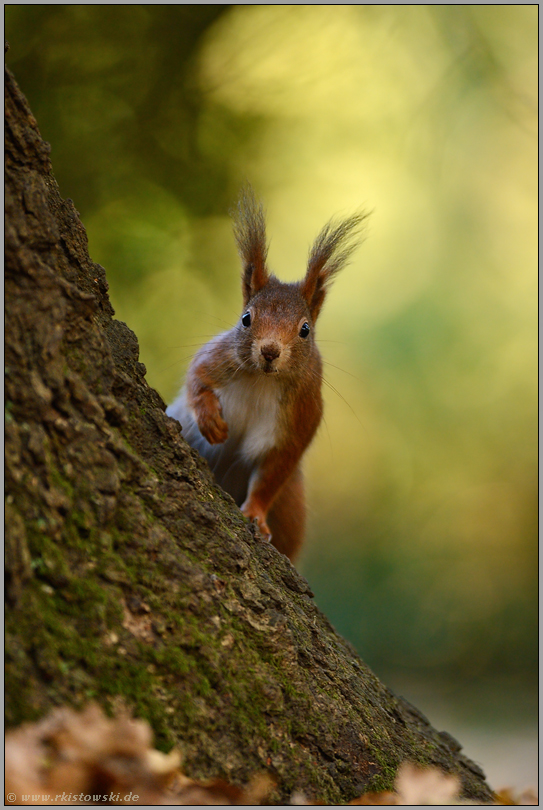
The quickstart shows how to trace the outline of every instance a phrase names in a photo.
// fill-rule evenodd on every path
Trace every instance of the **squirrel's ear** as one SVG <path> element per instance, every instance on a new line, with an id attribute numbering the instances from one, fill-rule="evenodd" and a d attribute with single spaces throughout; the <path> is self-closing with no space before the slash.
<path id="1" fill-rule="evenodd" d="M 301 292 L 308 305 L 312 319 L 316 320 L 325 298 L 328 285 L 333 278 L 347 263 L 359 240 L 360 226 L 368 215 L 363 213 L 355 215 L 340 223 L 329 222 L 322 230 L 315 241 L 309 255 L 307 273 L 300 287 Z"/>
<path id="2" fill-rule="evenodd" d="M 248 184 L 242 189 L 236 211 L 232 212 L 234 223 L 234 232 L 239 252 L 242 262 L 242 289 L 245 306 L 253 295 L 265 286 L 270 278 L 266 265 L 267 252 L 265 219 L 262 205 L 256 198 L 252 187 Z"/>

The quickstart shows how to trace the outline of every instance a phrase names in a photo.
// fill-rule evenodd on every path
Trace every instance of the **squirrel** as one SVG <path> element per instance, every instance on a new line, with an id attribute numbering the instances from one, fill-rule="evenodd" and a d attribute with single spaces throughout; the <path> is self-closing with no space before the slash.
<path id="1" fill-rule="evenodd" d="M 358 214 L 337 223 L 329 222 L 321 231 L 310 250 L 306 274 L 301 282 L 283 283 L 270 273 L 266 263 L 268 250 L 264 212 L 251 187 L 242 190 L 234 215 L 234 232 L 242 264 L 242 315 L 233 328 L 214 337 L 197 352 L 188 369 L 185 385 L 165 413 L 180 422 L 187 442 L 207 460 L 217 483 L 232 496 L 246 517 L 256 522 L 263 536 L 294 563 L 304 540 L 306 516 L 304 488 L 300 462 L 319 426 L 323 413 L 322 393 L 322 359 L 315 341 L 315 326 L 331 280 L 344 267 L 356 245 L 355 240 L 366 214 Z"/>

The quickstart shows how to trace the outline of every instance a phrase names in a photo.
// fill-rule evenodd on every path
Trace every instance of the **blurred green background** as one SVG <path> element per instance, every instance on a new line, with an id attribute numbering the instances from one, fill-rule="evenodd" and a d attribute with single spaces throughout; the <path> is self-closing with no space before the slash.
<path id="1" fill-rule="evenodd" d="M 326 422 L 306 459 L 310 514 L 309 536 L 300 568 L 313 587 L 318 604 L 382 679 L 453 733 L 507 728 L 530 741 L 536 723 L 537 651 L 537 5 L 6 5 L 5 35 L 11 46 L 7 59 L 51 147 L 54 171 L 64 197 L 72 197 L 87 229 L 91 256 L 106 268 L 115 313 L 137 333 L 149 383 L 170 403 L 197 346 L 238 319 L 240 303 L 239 266 L 227 212 L 247 178 L 267 204 L 271 268 L 287 281 L 303 276 L 308 247 L 329 217 L 371 209 L 366 241 L 334 285 L 317 328 L 327 369 Z"/>

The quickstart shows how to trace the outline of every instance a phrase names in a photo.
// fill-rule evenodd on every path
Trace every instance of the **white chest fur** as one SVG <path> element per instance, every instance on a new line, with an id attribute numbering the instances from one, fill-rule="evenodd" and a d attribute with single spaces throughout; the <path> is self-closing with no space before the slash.
<path id="1" fill-rule="evenodd" d="M 273 376 L 264 376 L 253 379 L 247 377 L 230 381 L 224 388 L 217 392 L 220 400 L 224 418 L 229 428 L 229 436 L 238 441 L 241 455 L 248 459 L 254 460 L 261 456 L 275 444 L 277 438 L 280 388 Z"/>

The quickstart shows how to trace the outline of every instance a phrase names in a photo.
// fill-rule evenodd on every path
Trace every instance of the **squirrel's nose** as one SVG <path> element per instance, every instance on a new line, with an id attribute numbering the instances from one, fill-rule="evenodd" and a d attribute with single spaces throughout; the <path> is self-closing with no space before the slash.
<path id="1" fill-rule="evenodd" d="M 261 353 L 265 360 L 270 363 L 274 360 L 278 358 L 280 354 L 280 347 L 276 344 L 268 344 L 261 347 Z"/>

